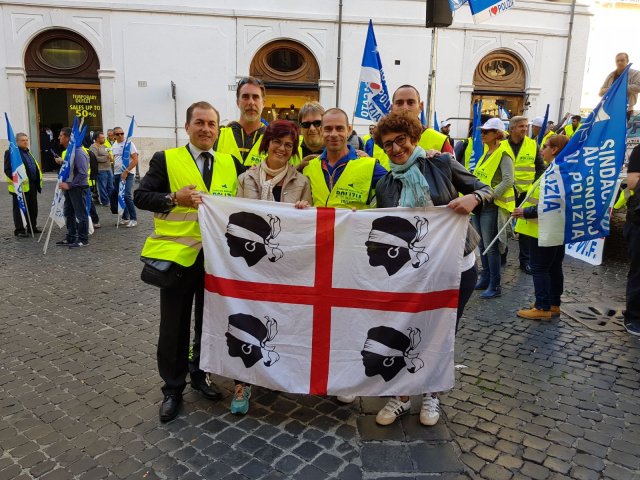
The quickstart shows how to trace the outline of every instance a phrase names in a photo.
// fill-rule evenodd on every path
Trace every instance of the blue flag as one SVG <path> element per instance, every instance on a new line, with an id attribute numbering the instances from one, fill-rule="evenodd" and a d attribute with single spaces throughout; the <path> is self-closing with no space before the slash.
<path id="1" fill-rule="evenodd" d="M 81 136 L 78 130 L 78 117 L 75 117 L 69 143 L 61 166 L 58 175 L 58 180 L 56 186 L 49 216 L 60 228 L 65 227 L 66 219 L 64 213 L 64 201 L 65 203 L 64 191 L 60 189 L 60 183 L 68 180 L 72 172 L 77 142 L 81 142 Z"/>
<path id="2" fill-rule="evenodd" d="M 423 107 L 423 108 L 420 115 L 420 121 L 422 126 L 425 127 L 427 126 L 427 122 L 426 117 L 425 107 Z"/>
<path id="3" fill-rule="evenodd" d="M 377 122 L 390 111 L 391 105 L 390 98 L 374 33 L 372 21 L 370 19 L 362 61 L 355 112 L 355 117 L 367 120 L 373 122 Z"/>
<path id="4" fill-rule="evenodd" d="M 549 114 L 550 105 L 548 103 L 546 109 L 546 110 L 542 126 L 539 133 L 537 140 L 537 145 L 540 147 L 546 133 Z"/>
<path id="5" fill-rule="evenodd" d="M 434 110 L 434 130 L 438 131 L 439 133 L 440 129 L 439 122 L 438 123 L 437 114 Z"/>
<path id="6" fill-rule="evenodd" d="M 25 229 L 28 227 L 27 222 L 27 212 L 22 184 L 26 181 L 28 181 L 28 177 L 26 171 L 17 143 L 14 132 L 9 120 L 6 111 L 5 113 L 5 117 L 7 128 L 7 136 L 9 143 L 9 151 L 11 166 L 12 178 L 11 178 L 14 190 L 21 215 L 23 225 Z"/>
<path id="7" fill-rule="evenodd" d="M 473 16 L 474 23 L 479 23 L 489 19 L 490 18 L 498 15 L 506 11 L 514 6 L 515 2 L 514 0 L 468 0 L 469 5 Z"/>
<path id="8" fill-rule="evenodd" d="M 123 169 L 125 170 L 129 167 L 131 151 L 131 144 L 133 133 L 135 119 L 134 115 L 131 120 L 127 135 L 123 149 L 122 158 Z M 122 215 L 126 207 L 125 200 L 125 194 L 126 180 L 121 178 L 118 194 L 118 215 Z"/>
<path id="9" fill-rule="evenodd" d="M 454 12 L 465 4 L 469 0 L 448 0 L 449 5 L 452 12 Z"/>
<path id="10" fill-rule="evenodd" d="M 610 212 L 626 150 L 626 126 L 627 84 L 629 65 L 608 90 L 594 110 L 545 172 L 541 182 L 538 212 L 540 246 L 552 246 L 590 240 L 607 236 L 610 229 Z"/>
<path id="11" fill-rule="evenodd" d="M 474 171 L 479 160 L 481 159 L 484 152 L 484 145 L 481 138 L 481 123 L 482 101 L 478 100 L 473 106 L 472 135 L 472 153 L 470 158 L 469 167 L 470 172 Z"/>

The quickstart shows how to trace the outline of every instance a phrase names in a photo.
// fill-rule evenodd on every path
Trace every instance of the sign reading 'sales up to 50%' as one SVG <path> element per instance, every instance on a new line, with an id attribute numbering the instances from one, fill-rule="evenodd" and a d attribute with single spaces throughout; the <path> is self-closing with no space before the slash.
<path id="1" fill-rule="evenodd" d="M 90 120 L 97 119 L 99 124 L 101 105 L 99 93 L 78 91 L 67 91 L 67 101 L 69 113 L 69 117 L 72 119 L 76 116 L 84 118 L 92 124 L 95 123 Z"/>

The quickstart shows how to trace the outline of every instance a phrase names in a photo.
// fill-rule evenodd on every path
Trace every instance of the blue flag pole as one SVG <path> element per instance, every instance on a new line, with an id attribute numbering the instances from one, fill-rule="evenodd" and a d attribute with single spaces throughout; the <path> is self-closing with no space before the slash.
<path id="1" fill-rule="evenodd" d="M 22 185 L 25 180 L 28 180 L 26 169 L 22 160 L 13 129 L 8 118 L 8 115 L 5 111 L 5 117 L 7 128 L 7 135 L 9 143 L 9 152 L 12 176 L 12 181 L 17 202 L 20 212 L 23 225 L 26 230 L 31 221 L 29 216 Z M 31 232 L 33 237 L 33 226 L 31 226 Z"/>
<path id="2" fill-rule="evenodd" d="M 437 116 L 437 111 L 436 113 L 434 109 L 434 130 L 440 132 L 440 128 Z"/>
<path id="3" fill-rule="evenodd" d="M 540 147 L 546 133 L 547 125 L 549 114 L 550 105 L 548 104 L 547 103 L 546 110 L 542 126 L 537 139 L 537 143 L 538 147 Z"/>
<path id="4" fill-rule="evenodd" d="M 472 153 L 469 165 L 469 171 L 473 173 L 484 152 L 484 148 L 481 136 L 481 129 L 480 131 L 481 123 L 482 101 L 481 99 L 474 104 L 473 112 L 472 131 Z"/>
<path id="5" fill-rule="evenodd" d="M 123 149 L 122 158 L 123 171 L 128 169 L 130 163 L 131 149 L 131 144 L 135 122 L 135 114 L 131 120 L 127 135 Z M 126 185 L 126 179 L 122 179 L 122 175 L 119 186 L 118 197 L 118 223 L 126 207 L 125 201 Z"/>

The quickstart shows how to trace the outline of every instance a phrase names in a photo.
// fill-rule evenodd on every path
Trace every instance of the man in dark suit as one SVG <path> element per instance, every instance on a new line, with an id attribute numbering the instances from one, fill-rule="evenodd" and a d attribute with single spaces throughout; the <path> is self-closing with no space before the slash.
<path id="1" fill-rule="evenodd" d="M 183 273 L 175 286 L 160 289 L 160 322 L 157 358 L 159 373 L 165 383 L 162 389 L 164 397 L 159 413 L 161 422 L 168 422 L 177 416 L 186 382 L 186 374 L 190 375 L 192 388 L 201 392 L 207 399 L 221 399 L 221 393 L 199 365 L 204 299 L 204 258 L 196 209 L 202 201 L 200 192 L 234 196 L 237 189 L 237 176 L 245 170 L 238 160 L 227 154 L 212 151 L 219 134 L 219 114 L 213 106 L 206 102 L 196 102 L 187 109 L 185 129 L 189 137 L 189 145 L 155 153 L 151 159 L 149 169 L 134 194 L 135 207 L 154 212 L 154 234 L 148 237 L 142 252 L 142 257 L 173 262 Z M 189 354 L 190 321 L 195 297 L 193 349 Z"/>
<path id="2" fill-rule="evenodd" d="M 12 196 L 13 205 L 14 235 L 20 237 L 28 237 L 30 233 L 40 233 L 41 231 L 37 226 L 38 205 L 37 200 L 37 194 L 41 193 L 42 183 L 42 175 L 40 166 L 29 150 L 29 137 L 24 133 L 16 133 L 16 140 L 22 161 L 25 167 L 28 180 L 22 184 L 24 198 L 28 213 L 28 227 L 25 229 L 17 199 L 12 182 L 12 168 L 9 150 L 5 151 L 4 158 L 4 171 L 7 178 L 9 191 Z"/>

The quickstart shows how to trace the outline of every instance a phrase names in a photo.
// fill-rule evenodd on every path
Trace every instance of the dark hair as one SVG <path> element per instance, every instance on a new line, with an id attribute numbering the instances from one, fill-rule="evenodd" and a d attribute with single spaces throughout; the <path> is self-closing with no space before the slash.
<path id="1" fill-rule="evenodd" d="M 69 127 L 63 127 L 60 131 L 63 135 L 70 138 L 72 131 L 73 130 Z"/>
<path id="2" fill-rule="evenodd" d="M 325 116 L 329 114 L 334 114 L 338 113 L 343 115 L 345 117 L 346 125 L 349 126 L 349 118 L 347 113 L 343 110 L 339 108 L 335 107 L 327 110 L 322 114 L 322 118 L 323 120 Z"/>
<path id="3" fill-rule="evenodd" d="M 392 98 L 392 103 L 394 102 L 396 93 L 401 89 L 405 88 L 409 88 L 414 90 L 416 94 L 419 103 L 420 101 L 420 94 L 417 88 L 412 85 L 406 84 L 404 84 L 397 88 L 394 92 Z"/>
<path id="4" fill-rule="evenodd" d="M 236 99 L 238 100 L 240 97 L 240 92 L 242 87 L 247 84 L 253 85 L 259 87 L 261 91 L 263 99 L 266 95 L 266 90 L 263 82 L 259 79 L 251 76 L 247 76 L 239 80 L 237 84 L 236 93 Z"/>
<path id="5" fill-rule="evenodd" d="M 267 152 L 271 141 L 275 139 L 279 139 L 289 135 L 292 137 L 294 147 L 292 152 L 297 153 L 297 149 L 299 144 L 299 130 L 296 124 L 287 120 L 277 120 L 270 123 L 265 130 L 262 141 L 259 148 L 259 153 Z"/>
<path id="6" fill-rule="evenodd" d="M 576 119 L 580 121 L 583 118 L 579 115 L 574 115 L 570 118 L 573 120 Z"/>
<path id="7" fill-rule="evenodd" d="M 392 112 L 381 119 L 373 133 L 373 137 L 375 142 L 378 146 L 382 147 L 382 136 L 392 132 L 399 133 L 403 133 L 407 135 L 413 143 L 417 143 L 420 139 L 423 128 L 418 118 L 410 112 L 404 111 L 396 113 Z"/>
<path id="8" fill-rule="evenodd" d="M 616 57 L 620 56 L 620 55 L 624 56 L 627 62 L 629 61 L 629 57 L 627 53 L 625 52 L 621 52 L 617 54 L 616 53 Z"/>
<path id="9" fill-rule="evenodd" d="M 216 114 L 218 122 L 219 124 L 220 118 L 219 113 L 215 107 L 208 102 L 204 101 L 199 101 L 194 103 L 189 106 L 186 112 L 186 123 L 189 124 L 193 115 L 193 111 L 197 108 L 208 110 L 207 109 L 213 110 Z"/>

